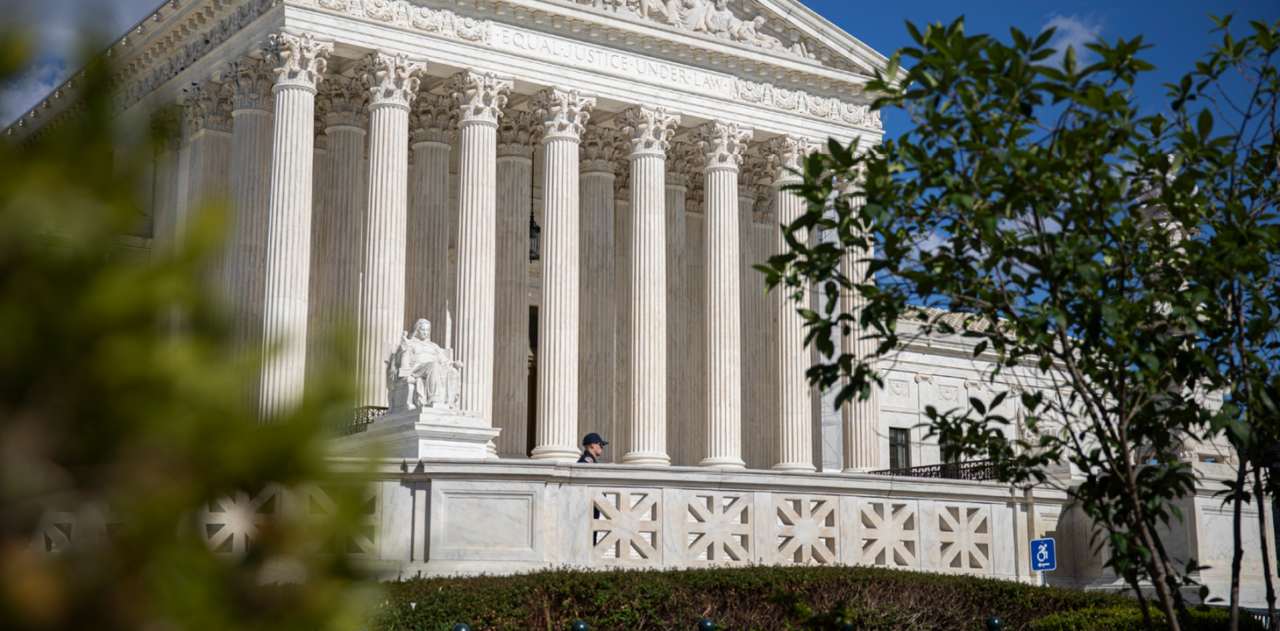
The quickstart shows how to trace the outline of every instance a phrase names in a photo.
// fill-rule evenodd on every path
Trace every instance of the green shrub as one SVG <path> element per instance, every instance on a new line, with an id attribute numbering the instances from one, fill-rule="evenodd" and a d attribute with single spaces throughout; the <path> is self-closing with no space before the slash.
<path id="1" fill-rule="evenodd" d="M 431 577 L 384 583 L 384 601 L 369 615 L 368 631 L 435 631 L 463 621 L 476 630 L 567 631 L 574 620 L 586 620 L 593 631 L 691 631 L 702 617 L 713 619 L 721 631 L 769 631 L 820 626 L 823 618 L 805 618 L 804 612 L 839 612 L 839 618 L 851 621 L 856 629 L 883 630 L 975 631 L 989 615 L 1001 616 L 1008 631 L 1029 630 L 1032 621 L 1049 614 L 1093 607 L 1104 609 L 1133 604 L 1126 596 L 1027 585 L 1001 580 L 861 567 L 752 567 L 656 571 L 603 571 L 553 570 L 513 576 Z"/>
<path id="2" fill-rule="evenodd" d="M 1033 631 L 1139 631 L 1145 629 L 1141 612 L 1137 607 L 1131 605 L 1109 608 L 1090 608 L 1053 614 L 1031 624 Z M 1181 628 L 1185 631 L 1227 631 L 1229 627 L 1229 611 L 1224 608 L 1198 608 L 1188 610 L 1184 615 L 1180 615 Z M 1238 631 L 1263 631 L 1263 624 L 1246 613 L 1241 612 Z M 1151 615 L 1157 628 L 1165 628 L 1165 618 L 1164 613 L 1151 608 Z"/>

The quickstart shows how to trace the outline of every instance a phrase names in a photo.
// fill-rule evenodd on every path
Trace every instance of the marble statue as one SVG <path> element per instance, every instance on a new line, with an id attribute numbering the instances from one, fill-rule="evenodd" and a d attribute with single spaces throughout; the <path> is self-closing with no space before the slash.
<path id="1" fill-rule="evenodd" d="M 411 333 L 405 332 L 399 345 L 390 358 L 387 368 L 387 383 L 391 409 L 414 408 L 458 409 L 461 383 L 460 370 L 462 363 L 453 359 L 452 349 L 443 348 L 431 341 L 431 323 L 425 319 L 418 319 Z"/>

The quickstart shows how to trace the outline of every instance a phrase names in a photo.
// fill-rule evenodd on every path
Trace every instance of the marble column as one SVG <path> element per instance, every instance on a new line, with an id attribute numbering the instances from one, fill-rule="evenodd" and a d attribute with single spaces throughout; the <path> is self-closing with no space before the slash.
<path id="1" fill-rule="evenodd" d="M 497 205 L 497 139 L 498 121 L 513 83 L 493 75 L 466 71 L 453 76 L 450 89 L 459 109 L 459 163 L 457 269 L 457 359 L 463 362 L 461 400 L 462 409 L 479 412 L 487 424 L 493 424 L 494 355 Z M 491 455 L 496 456 L 496 445 L 491 445 Z"/>
<path id="2" fill-rule="evenodd" d="M 410 140 L 414 163 L 408 186 L 409 195 L 407 225 L 406 273 L 404 328 L 408 331 L 417 319 L 425 318 L 432 322 L 439 335 L 443 336 L 446 308 L 452 308 L 449 291 L 449 177 L 451 144 L 455 136 L 457 109 L 450 95 L 424 94 L 417 95 L 410 114 Z M 440 336 L 436 341 L 443 346 L 446 341 Z"/>
<path id="3" fill-rule="evenodd" d="M 543 123 L 544 169 L 544 222 L 541 240 L 541 306 L 539 316 L 539 354 L 537 437 L 532 458 L 571 461 L 578 457 L 577 420 L 578 401 L 579 287 L 579 145 L 581 133 L 597 101 L 574 90 L 554 88 L 539 92 L 532 102 Z"/>
<path id="4" fill-rule="evenodd" d="M 358 404 L 364 406 L 387 406 L 385 366 L 392 345 L 400 339 L 405 318 L 405 260 L 406 256 L 409 112 L 418 90 L 419 76 L 426 71 L 423 64 L 409 62 L 404 54 L 369 53 L 359 69 L 369 90 L 369 143 L 367 215 L 363 255 L 363 276 L 360 298 L 357 366 L 359 381 Z"/>
<path id="5" fill-rule="evenodd" d="M 260 399 L 260 415 L 267 420 L 279 419 L 292 411 L 302 397 L 305 380 L 312 198 L 312 177 L 314 142 L 314 102 L 316 89 L 326 68 L 326 57 L 333 52 L 333 44 L 315 41 L 310 35 L 272 35 L 266 57 L 274 67 L 276 78 L 274 89 L 275 111 L 273 131 L 265 259 L 263 326 L 265 352 Z"/>
<path id="6" fill-rule="evenodd" d="M 742 413 L 739 230 L 739 211 L 737 195 L 738 169 L 753 132 L 734 123 L 711 122 L 699 126 L 697 140 L 703 161 L 705 196 L 704 240 L 706 259 L 706 378 L 707 382 L 706 441 L 702 466 L 742 469 Z"/>
<path id="7" fill-rule="evenodd" d="M 630 360 L 631 372 L 629 451 L 622 459 L 622 463 L 665 466 L 671 464 L 667 449 L 667 342 L 666 235 L 667 231 L 665 173 L 665 160 L 671 137 L 680 121 L 679 114 L 670 113 L 663 107 L 639 107 L 626 109 L 620 116 L 620 125 L 630 148 L 632 226 L 630 284 L 632 291 L 631 302 Z"/>
<path id="8" fill-rule="evenodd" d="M 844 472 L 863 472 L 883 468 L 880 461 L 879 416 L 878 387 L 872 384 L 868 399 L 857 398 L 844 404 L 841 408 Z M 851 314 L 857 324 L 849 334 L 842 337 L 842 352 L 853 356 L 855 368 L 859 363 L 867 363 L 874 370 L 876 366 L 876 349 L 879 343 L 873 338 L 874 328 L 863 329 L 861 325 L 863 311 L 868 301 L 855 289 L 842 291 L 840 308 L 845 313 Z M 875 257 L 874 246 L 869 244 L 868 248 L 850 248 L 841 258 L 841 272 L 855 284 L 874 285 L 874 277 L 868 277 L 869 262 Z M 864 200 L 850 196 L 849 201 L 854 208 L 860 207 Z"/>
<path id="9" fill-rule="evenodd" d="M 694 422 L 687 409 L 688 398 L 693 389 L 689 387 L 690 373 L 687 358 L 689 343 L 689 315 L 687 291 L 686 211 L 687 172 L 689 168 L 690 148 L 687 144 L 672 142 L 667 152 L 665 182 L 666 259 L 667 359 L 667 451 L 674 465 L 687 465 L 690 457 L 685 455 L 687 443 L 683 435 L 686 428 Z"/>
<path id="10" fill-rule="evenodd" d="M 231 115 L 231 99 L 218 84 L 208 81 L 194 88 L 184 102 L 184 117 L 187 136 L 185 155 L 186 186 L 180 186 L 173 228 L 174 236 L 173 253 L 178 254 L 184 252 L 192 230 L 196 229 L 201 219 L 200 215 L 207 205 L 223 201 L 230 192 L 233 119 Z M 217 252 L 207 264 L 206 279 L 218 284 L 222 282 L 223 256 Z"/>
<path id="11" fill-rule="evenodd" d="M 311 238 L 308 280 L 308 313 L 305 380 L 307 389 L 326 386 L 318 385 L 325 377 L 334 376 L 329 370 L 333 362 L 329 355 L 331 336 L 324 334 L 318 320 L 318 298 L 321 292 L 320 283 L 320 267 L 324 258 L 323 224 L 330 215 L 330 186 L 333 175 L 328 149 L 328 140 L 322 114 L 324 98 L 323 90 L 318 90 L 315 101 L 312 193 Z"/>
<path id="12" fill-rule="evenodd" d="M 615 289 L 617 285 L 614 261 L 615 178 L 614 161 L 618 143 L 617 131 L 589 124 L 585 129 L 580 146 L 580 267 L 579 292 L 587 298 L 580 301 L 580 328 L 578 374 L 579 384 L 577 437 L 592 432 L 600 433 L 616 447 L 618 436 L 607 436 L 613 429 L 615 414 Z"/>
<path id="13" fill-rule="evenodd" d="M 757 273 L 753 305 L 760 328 L 756 338 L 759 381 L 756 386 L 761 391 L 759 422 L 759 439 L 763 444 L 760 468 L 769 468 L 775 461 L 776 448 L 774 441 L 779 417 L 777 336 L 776 329 L 778 291 L 766 292 L 764 275 Z M 757 264 L 764 264 L 774 255 L 777 244 L 777 225 L 773 218 L 772 210 L 774 193 L 771 177 L 767 183 L 755 185 L 756 210 L 753 214 L 753 225 L 754 253 Z"/>
<path id="14" fill-rule="evenodd" d="M 223 292 L 227 299 L 232 319 L 233 345 L 242 352 L 260 353 L 262 348 L 265 250 L 266 246 L 267 216 L 271 185 L 273 78 L 272 68 L 262 60 L 245 57 L 231 64 L 231 71 L 222 76 L 223 86 L 232 100 L 233 131 L 231 173 L 232 190 L 230 228 L 226 244 Z"/>
<path id="15" fill-rule="evenodd" d="M 613 244 L 614 294 L 614 377 L 613 414 L 608 428 L 612 452 L 606 456 L 612 460 L 614 454 L 626 454 L 629 450 L 629 438 L 627 430 L 630 425 L 630 393 L 632 388 L 630 354 L 630 328 L 632 288 L 630 284 L 632 215 L 631 208 L 631 176 L 629 159 L 616 159 L 629 154 L 629 147 L 621 147 L 616 151 L 614 165 L 614 231 Z"/>
<path id="16" fill-rule="evenodd" d="M 534 147 L 541 127 L 533 111 L 507 110 L 502 115 L 497 134 L 497 241 L 495 314 L 494 417 L 493 426 L 502 429 L 496 441 L 497 453 L 502 458 L 527 458 L 528 401 L 529 305 L 528 281 L 530 268 L 529 218 L 532 208 L 532 160 Z"/>
<path id="17" fill-rule="evenodd" d="M 318 250 L 314 258 L 310 325 L 315 357 L 308 360 L 309 370 L 313 373 L 335 369 L 339 361 L 356 357 L 355 334 L 360 295 L 367 202 L 366 181 L 368 174 L 364 159 L 366 139 L 368 91 L 361 80 L 329 75 L 320 87 L 316 105 L 323 125 L 328 160 L 327 175 L 316 174 L 317 184 L 325 190 L 324 198 L 314 200 L 313 243 Z"/>
<path id="18" fill-rule="evenodd" d="M 158 139 L 157 150 L 153 165 L 155 181 L 152 212 L 152 232 L 153 244 L 151 258 L 152 265 L 172 258 L 176 252 L 175 247 L 177 241 L 176 224 L 179 162 L 181 113 L 177 106 L 168 106 L 154 115 L 150 126 L 153 138 Z"/>
<path id="19" fill-rule="evenodd" d="M 707 394 L 706 357 L 706 270 L 704 195 L 703 174 L 699 171 L 691 171 L 688 176 L 685 213 L 686 221 L 686 330 L 690 343 L 683 353 L 686 367 L 686 399 L 684 405 L 686 421 L 680 433 L 684 443 L 684 454 L 679 463 L 686 466 L 693 466 L 700 462 L 704 454 L 706 441 Z M 701 161 L 698 147 L 692 146 L 691 165 Z"/>
<path id="20" fill-rule="evenodd" d="M 813 409 L 812 392 L 805 375 L 811 359 L 810 351 L 804 347 L 803 319 L 797 310 L 801 306 L 790 297 L 790 288 L 779 288 L 784 294 L 780 297 L 778 321 L 779 389 L 779 416 L 776 437 L 776 462 L 772 468 L 780 470 L 813 471 Z M 801 181 L 800 176 L 787 170 L 800 168 L 804 156 L 814 148 L 807 139 L 787 135 L 774 138 L 765 147 L 773 171 L 776 191 L 775 211 L 780 227 L 792 223 L 804 212 L 804 200 L 780 187 Z M 788 248 L 780 230 L 777 235 L 779 252 Z"/>
<path id="21" fill-rule="evenodd" d="M 758 417 L 761 410 L 757 399 L 764 393 L 756 386 L 758 362 L 754 352 L 758 329 L 750 303 L 754 297 L 754 276 L 758 273 L 753 270 L 752 210 L 754 205 L 753 181 L 756 171 L 755 164 L 759 159 L 754 156 L 744 156 L 738 179 L 737 189 L 739 252 L 739 276 L 740 280 L 739 309 L 741 321 L 740 334 L 741 364 L 743 459 L 747 468 L 763 468 L 758 460 L 759 436 Z"/>

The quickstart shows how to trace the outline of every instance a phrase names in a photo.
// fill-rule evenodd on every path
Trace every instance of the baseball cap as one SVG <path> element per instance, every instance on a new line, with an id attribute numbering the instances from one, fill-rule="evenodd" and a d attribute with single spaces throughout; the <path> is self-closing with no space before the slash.
<path id="1" fill-rule="evenodd" d="M 585 446 L 593 444 L 598 444 L 602 446 L 607 446 L 609 443 L 603 440 L 601 436 L 597 433 L 593 432 L 587 434 L 581 443 Z"/>

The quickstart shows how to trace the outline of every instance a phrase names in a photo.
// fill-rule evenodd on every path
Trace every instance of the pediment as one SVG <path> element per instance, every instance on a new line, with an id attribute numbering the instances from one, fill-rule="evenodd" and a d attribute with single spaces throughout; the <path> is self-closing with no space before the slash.
<path id="1" fill-rule="evenodd" d="M 616 18 L 654 25 L 684 34 L 703 37 L 779 56 L 793 61 L 800 60 L 870 77 L 873 68 L 884 67 L 887 59 L 795 0 L 539 0 L 543 4 L 570 5 Z"/>

